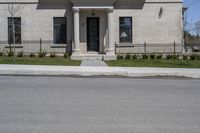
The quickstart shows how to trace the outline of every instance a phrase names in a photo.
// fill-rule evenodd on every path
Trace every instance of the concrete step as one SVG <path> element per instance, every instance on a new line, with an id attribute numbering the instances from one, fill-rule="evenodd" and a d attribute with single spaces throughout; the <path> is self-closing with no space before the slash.
<path id="1" fill-rule="evenodd" d="M 105 55 L 97 54 L 80 54 L 82 55 L 77 55 L 73 56 L 72 54 L 72 59 L 79 60 L 103 60 L 103 56 Z"/>
<path id="2" fill-rule="evenodd" d="M 87 56 L 83 56 L 82 59 L 83 60 L 103 60 L 103 55 L 91 55 L 93 56 L 89 55 L 85 55 Z"/>
<path id="3" fill-rule="evenodd" d="M 109 60 L 116 60 L 116 58 L 117 60 L 116 55 L 111 55 L 97 54 L 81 54 L 79 55 L 72 55 L 71 58 L 73 60 L 106 60 L 104 61 Z"/>

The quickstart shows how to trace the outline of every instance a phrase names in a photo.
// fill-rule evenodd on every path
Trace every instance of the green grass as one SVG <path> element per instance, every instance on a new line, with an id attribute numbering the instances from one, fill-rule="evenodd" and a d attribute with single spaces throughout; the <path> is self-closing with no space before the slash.
<path id="1" fill-rule="evenodd" d="M 68 66 L 80 66 L 80 61 L 73 61 L 69 59 L 65 59 L 64 57 L 57 57 L 53 58 L 47 57 L 41 58 L 37 57 L 33 58 L 27 57 L 21 57 L 23 58 L 16 57 L 16 64 L 31 65 L 53 65 Z M 13 64 L 13 57 L 0 57 L 0 64 Z"/>
<path id="2" fill-rule="evenodd" d="M 109 61 L 105 62 L 110 66 L 114 66 L 127 67 L 158 67 L 175 68 L 200 68 L 200 60 L 193 60 L 195 61 L 189 60 L 183 60 L 185 61 L 180 60 L 168 59 L 170 60 L 164 59 L 151 59 L 153 60 L 149 59 L 145 60 L 146 59 L 134 59 L 136 60 L 130 59 L 122 59 L 114 61 Z"/>

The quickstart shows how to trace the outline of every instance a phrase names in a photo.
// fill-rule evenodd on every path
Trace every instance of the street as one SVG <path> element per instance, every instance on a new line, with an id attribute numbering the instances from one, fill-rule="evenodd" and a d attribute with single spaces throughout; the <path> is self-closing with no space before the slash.
<path id="1" fill-rule="evenodd" d="M 94 78 L 62 77 L 12 76 L 0 76 L 0 133 L 198 133 L 200 130 L 200 80 L 189 79 L 163 78 L 162 79 L 156 78 L 137 79 L 131 78 Z"/>

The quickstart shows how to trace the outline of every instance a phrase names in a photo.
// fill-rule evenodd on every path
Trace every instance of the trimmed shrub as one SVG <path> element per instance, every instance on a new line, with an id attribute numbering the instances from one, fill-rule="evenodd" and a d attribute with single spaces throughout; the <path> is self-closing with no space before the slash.
<path id="1" fill-rule="evenodd" d="M 132 55 L 132 59 L 137 59 L 138 56 L 135 54 L 136 55 Z"/>
<path id="2" fill-rule="evenodd" d="M 4 55 L 4 50 L 3 52 L 0 48 L 0 57 Z"/>
<path id="3" fill-rule="evenodd" d="M 144 54 L 142 55 L 142 59 L 148 59 L 148 55 Z"/>
<path id="4" fill-rule="evenodd" d="M 117 59 L 123 59 L 123 55 L 117 55 Z"/>
<path id="5" fill-rule="evenodd" d="M 172 55 L 173 57 L 173 59 L 182 59 L 182 56 L 180 55 Z"/>
<path id="6" fill-rule="evenodd" d="M 33 58 L 37 57 L 36 56 L 36 54 L 34 53 L 30 53 L 30 57 Z"/>
<path id="7" fill-rule="evenodd" d="M 150 59 L 155 59 L 156 57 L 156 55 L 152 54 L 150 55 Z"/>
<path id="8" fill-rule="evenodd" d="M 183 55 L 183 60 L 187 60 L 188 59 L 188 55 Z"/>
<path id="9" fill-rule="evenodd" d="M 174 56 L 172 55 L 168 55 L 167 54 L 166 59 L 174 59 Z"/>
<path id="10" fill-rule="evenodd" d="M 126 54 L 125 59 L 131 59 L 131 55 L 130 54 Z"/>
<path id="11" fill-rule="evenodd" d="M 17 53 L 17 57 L 23 57 L 24 54 L 22 50 L 21 52 L 19 52 Z"/>
<path id="12" fill-rule="evenodd" d="M 38 52 L 39 59 L 40 58 L 42 58 L 46 56 L 47 52 L 45 50 Z"/>
<path id="13" fill-rule="evenodd" d="M 171 58 L 172 59 L 176 59 L 176 55 L 171 55 L 170 59 Z"/>
<path id="14" fill-rule="evenodd" d="M 11 49 L 7 50 L 6 51 L 8 57 L 12 57 L 14 55 L 14 51 Z"/>
<path id="15" fill-rule="evenodd" d="M 64 58 L 69 59 L 70 57 L 71 56 L 67 53 L 64 53 Z"/>
<path id="16" fill-rule="evenodd" d="M 196 55 L 196 59 L 199 60 L 200 60 L 200 55 Z"/>
<path id="17" fill-rule="evenodd" d="M 192 57 L 193 59 L 191 60 L 200 60 L 200 55 L 192 54 L 194 55 L 190 55 L 194 57 Z"/>
<path id="18" fill-rule="evenodd" d="M 53 53 L 50 53 L 50 57 L 52 58 L 56 57 L 56 53 L 55 52 L 51 52 Z"/>
<path id="19" fill-rule="evenodd" d="M 158 54 L 160 55 L 156 55 L 156 59 L 162 59 L 162 54 Z"/>
<path id="20" fill-rule="evenodd" d="M 196 55 L 195 54 L 191 54 L 193 55 L 190 55 L 190 60 L 195 60 L 196 59 Z"/>

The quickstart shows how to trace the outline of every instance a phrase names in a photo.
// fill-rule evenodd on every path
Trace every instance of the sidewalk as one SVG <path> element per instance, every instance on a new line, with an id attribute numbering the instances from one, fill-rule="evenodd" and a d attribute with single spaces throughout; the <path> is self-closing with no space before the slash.
<path id="1" fill-rule="evenodd" d="M 133 68 L 127 67 L 89 67 L 77 66 L 79 67 L 71 66 L 51 66 L 31 65 L 0 65 L 0 75 L 9 75 L 38 76 L 114 76 L 135 77 L 169 77 L 177 77 L 196 78 L 200 78 L 200 69 L 189 69 L 169 68 L 145 68 L 131 67 Z"/>

